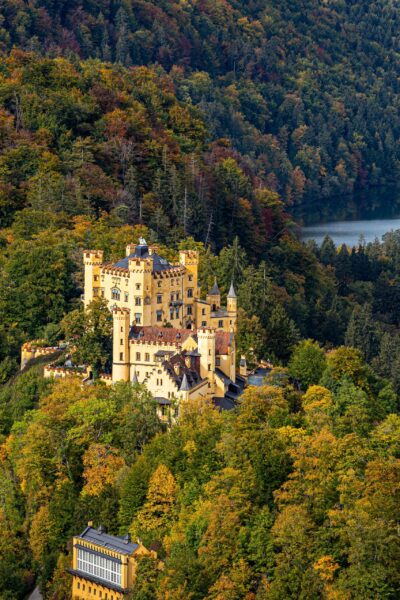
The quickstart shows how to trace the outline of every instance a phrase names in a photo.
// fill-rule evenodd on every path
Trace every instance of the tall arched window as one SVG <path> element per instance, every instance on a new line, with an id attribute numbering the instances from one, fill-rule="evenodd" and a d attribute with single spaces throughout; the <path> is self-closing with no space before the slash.
<path id="1" fill-rule="evenodd" d="M 111 291 L 111 298 L 114 300 L 120 300 L 120 290 L 117 288 L 113 288 Z"/>

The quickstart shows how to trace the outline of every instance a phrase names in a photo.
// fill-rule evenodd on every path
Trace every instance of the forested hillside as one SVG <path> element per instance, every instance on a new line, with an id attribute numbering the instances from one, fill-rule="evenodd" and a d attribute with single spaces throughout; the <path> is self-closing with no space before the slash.
<path id="1" fill-rule="evenodd" d="M 38 0 L 30 3 L 3 0 L 0 39 L 3 50 L 8 51 L 14 46 L 51 55 L 75 55 L 84 58 L 94 57 L 128 66 L 158 64 L 168 73 L 176 86 L 178 98 L 199 108 L 205 118 L 211 139 L 229 138 L 236 149 L 245 155 L 262 181 L 280 193 L 288 204 L 301 203 L 311 198 L 325 199 L 361 186 L 397 180 L 400 150 L 397 142 L 400 132 L 398 75 L 400 63 L 398 34 L 400 18 L 397 5 L 386 0 L 342 2 L 254 0 L 248 1 L 207 0 L 184 2 L 134 0 L 115 2 L 50 2 Z"/>
<path id="2" fill-rule="evenodd" d="M 70 599 L 71 537 L 82 530 L 89 518 L 112 533 L 140 537 L 164 562 L 141 559 L 131 600 L 397 600 L 400 596 L 399 560 L 400 420 L 400 232 L 391 232 L 380 242 L 337 248 L 328 237 L 320 247 L 299 241 L 290 211 L 358 188 L 399 179 L 400 140 L 400 10 L 393 1 L 289 0 L 76 1 L 0 0 L 0 413 L 0 600 L 24 600 L 36 584 L 46 600 Z M 199 282 L 204 296 L 217 279 L 223 297 L 234 280 L 239 309 L 236 340 L 238 362 L 244 354 L 250 369 L 266 358 L 275 366 L 261 388 L 247 387 L 234 411 L 221 413 L 208 402 L 183 405 L 178 422 L 166 431 L 157 417 L 155 401 L 143 386 L 128 383 L 107 387 L 101 382 L 55 381 L 43 378 L 43 360 L 33 361 L 19 372 L 20 347 L 29 340 L 46 347 L 62 343 L 55 353 L 61 364 L 70 359 L 110 371 L 111 315 L 101 300 L 83 312 L 83 249 L 102 249 L 106 261 L 118 260 L 140 235 L 159 246 L 159 255 L 176 262 L 181 248 L 199 251 Z"/>

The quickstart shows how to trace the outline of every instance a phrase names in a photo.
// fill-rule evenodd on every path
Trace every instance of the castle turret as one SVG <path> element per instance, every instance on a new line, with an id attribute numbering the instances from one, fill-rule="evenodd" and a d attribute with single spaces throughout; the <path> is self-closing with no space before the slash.
<path id="1" fill-rule="evenodd" d="M 100 268 L 103 262 L 103 251 L 99 250 L 86 250 L 83 255 L 84 269 L 84 302 L 85 308 L 92 302 L 94 298 L 100 296 Z"/>
<path id="2" fill-rule="evenodd" d="M 216 279 L 215 280 L 214 285 L 207 295 L 207 301 L 211 306 L 211 311 L 217 311 L 221 306 L 221 296 L 219 288 Z"/>
<path id="3" fill-rule="evenodd" d="M 236 331 L 237 321 L 237 298 L 234 287 L 232 282 L 228 293 L 227 300 L 227 307 L 229 319 L 229 324 L 233 331 Z"/>
<path id="4" fill-rule="evenodd" d="M 202 379 L 208 378 L 209 382 L 209 389 L 210 395 L 213 395 L 215 390 L 215 379 L 216 357 L 216 333 L 214 329 L 208 328 L 204 328 L 197 331 L 198 345 L 198 351 L 200 355 L 200 375 Z"/>
<path id="5" fill-rule="evenodd" d="M 184 373 L 179 391 L 181 394 L 182 400 L 186 400 L 186 402 L 189 398 L 190 388 L 191 390 L 189 383 L 186 373 Z"/>
<path id="6" fill-rule="evenodd" d="M 115 308 L 113 311 L 113 354 L 112 377 L 113 382 L 122 381 L 129 381 L 130 371 L 129 333 L 130 329 L 130 313 L 129 309 L 123 308 Z"/>

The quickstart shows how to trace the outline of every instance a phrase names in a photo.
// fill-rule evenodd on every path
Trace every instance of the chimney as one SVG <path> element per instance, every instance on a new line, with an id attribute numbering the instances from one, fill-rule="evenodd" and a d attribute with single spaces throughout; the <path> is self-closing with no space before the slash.
<path id="1" fill-rule="evenodd" d="M 131 541 L 131 536 L 128 532 L 124 537 L 124 542 L 125 544 L 129 544 Z"/>
<path id="2" fill-rule="evenodd" d="M 101 524 L 98 528 L 98 532 L 101 534 L 105 533 L 106 531 L 105 527 L 102 525 Z"/>
<path id="3" fill-rule="evenodd" d="M 131 243 L 126 246 L 126 255 L 127 257 L 132 254 L 135 253 L 136 248 L 136 244 Z"/>
<path id="4" fill-rule="evenodd" d="M 93 521 L 91 520 L 89 520 L 87 524 L 88 527 L 93 527 Z"/>

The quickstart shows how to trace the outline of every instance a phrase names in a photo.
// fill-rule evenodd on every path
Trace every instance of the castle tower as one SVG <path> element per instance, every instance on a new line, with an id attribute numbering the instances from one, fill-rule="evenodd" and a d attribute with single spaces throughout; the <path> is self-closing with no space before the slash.
<path id="1" fill-rule="evenodd" d="M 215 280 L 214 285 L 207 295 L 207 301 L 211 306 L 211 311 L 213 312 L 219 310 L 221 306 L 221 296 L 220 291 L 218 287 L 216 279 Z"/>
<path id="2" fill-rule="evenodd" d="M 180 264 L 184 266 L 187 271 L 187 285 L 191 284 L 194 290 L 194 297 L 198 297 L 198 275 L 199 255 L 198 251 L 192 250 L 182 250 L 179 254 L 179 260 Z"/>
<path id="3" fill-rule="evenodd" d="M 237 298 L 234 287 L 232 282 L 228 293 L 227 300 L 227 307 L 229 319 L 229 324 L 231 328 L 232 326 L 233 331 L 236 331 L 237 325 Z"/>
<path id="4" fill-rule="evenodd" d="M 85 308 L 92 302 L 94 298 L 100 296 L 100 267 L 103 262 L 103 251 L 97 250 L 86 250 L 83 255 L 84 269 L 84 304 Z"/>
<path id="5" fill-rule="evenodd" d="M 129 296 L 131 299 L 132 314 L 131 315 L 131 323 L 139 325 L 148 326 L 152 325 L 154 321 L 152 318 L 152 296 L 153 292 L 152 287 L 152 261 L 147 254 L 148 250 L 147 246 L 142 245 L 136 247 L 137 254 L 142 248 L 144 256 L 135 257 L 129 259 Z"/>
<path id="6" fill-rule="evenodd" d="M 123 308 L 115 308 L 113 311 L 113 354 L 112 377 L 113 382 L 122 381 L 129 381 L 130 373 L 129 330 L 130 332 L 130 313 L 129 309 Z"/>
<path id="7" fill-rule="evenodd" d="M 209 382 L 209 392 L 212 396 L 215 392 L 215 379 L 216 357 L 216 333 L 214 329 L 208 328 L 204 328 L 197 331 L 198 345 L 198 351 L 200 355 L 200 375 L 202 379 L 208 378 Z"/>

